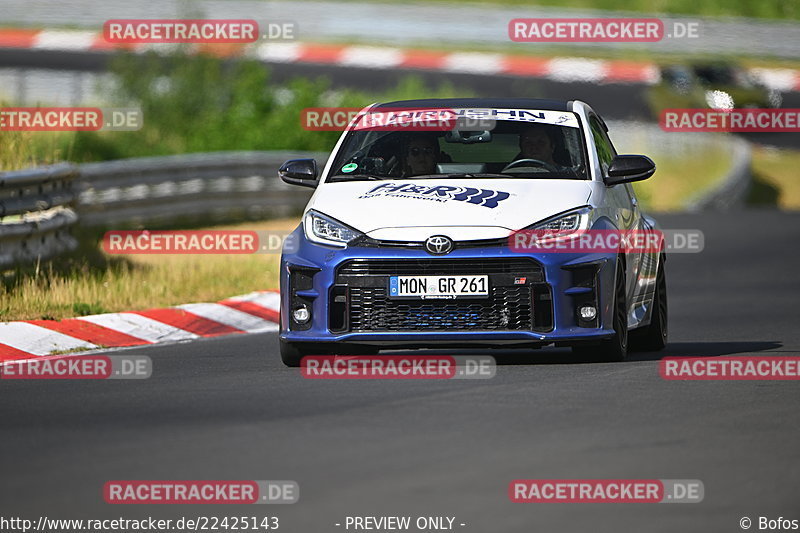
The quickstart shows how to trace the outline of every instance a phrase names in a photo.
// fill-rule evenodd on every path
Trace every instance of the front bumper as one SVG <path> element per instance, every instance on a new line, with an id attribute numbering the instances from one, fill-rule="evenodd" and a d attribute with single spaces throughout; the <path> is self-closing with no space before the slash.
<path id="1" fill-rule="evenodd" d="M 612 337 L 611 319 L 616 255 L 611 254 L 538 253 L 522 254 L 511 251 L 508 246 L 459 247 L 445 256 L 433 256 L 421 249 L 372 246 L 353 246 L 343 249 L 321 246 L 307 241 L 301 227 L 292 234 L 293 250 L 283 254 L 281 261 L 281 340 L 288 342 L 330 342 L 391 347 L 415 347 L 440 346 L 576 344 Z M 489 298 L 445 300 L 393 300 L 387 296 L 388 276 L 400 274 L 488 274 L 491 289 Z M 302 325 L 294 321 L 290 312 L 302 304 L 311 310 L 311 319 Z M 578 307 L 593 304 L 598 312 L 595 319 L 589 321 L 579 318 Z"/>

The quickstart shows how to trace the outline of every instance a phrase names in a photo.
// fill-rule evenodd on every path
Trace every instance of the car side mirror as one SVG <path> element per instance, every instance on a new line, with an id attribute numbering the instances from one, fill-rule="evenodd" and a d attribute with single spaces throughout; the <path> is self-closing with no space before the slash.
<path id="1" fill-rule="evenodd" d="M 608 177 L 605 178 L 606 185 L 611 186 L 617 184 L 644 180 L 652 176 L 656 169 L 655 163 L 648 157 L 641 155 L 618 155 L 612 161 L 608 169 Z"/>
<path id="2" fill-rule="evenodd" d="M 286 161 L 278 170 L 278 175 L 285 183 L 314 188 L 318 185 L 318 169 L 315 159 L 297 159 Z"/>

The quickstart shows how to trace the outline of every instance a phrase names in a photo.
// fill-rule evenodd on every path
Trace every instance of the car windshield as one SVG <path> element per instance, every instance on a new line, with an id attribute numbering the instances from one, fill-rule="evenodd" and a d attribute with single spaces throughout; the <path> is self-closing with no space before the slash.
<path id="1" fill-rule="evenodd" d="M 391 119 L 378 126 L 361 128 L 351 125 L 351 129 L 337 154 L 330 172 L 329 182 L 407 178 L 444 177 L 486 177 L 532 179 L 588 179 L 583 138 L 577 116 L 571 112 L 530 110 L 447 110 L 458 115 L 458 120 L 437 128 L 437 123 L 426 129 L 431 122 L 421 123 L 389 124 Z"/>

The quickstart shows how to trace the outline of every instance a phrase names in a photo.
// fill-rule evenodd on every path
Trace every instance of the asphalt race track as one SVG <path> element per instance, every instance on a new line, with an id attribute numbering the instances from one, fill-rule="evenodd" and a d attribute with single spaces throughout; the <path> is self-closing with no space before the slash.
<path id="1" fill-rule="evenodd" d="M 666 382 L 659 377 L 657 359 L 663 355 L 800 355 L 798 291 L 800 284 L 800 214 L 750 210 L 739 213 L 660 216 L 663 228 L 704 230 L 706 247 L 701 254 L 674 254 L 667 259 L 672 343 L 661 355 L 636 354 L 623 364 L 594 364 L 577 361 L 564 349 L 494 353 L 501 365 L 494 380 L 475 381 L 311 381 L 280 364 L 275 334 L 238 336 L 126 351 L 149 355 L 154 363 L 152 379 L 137 381 L 0 381 L 0 516 L 67 518 L 278 515 L 282 531 L 308 533 L 340 531 L 345 515 L 411 515 L 456 516 L 457 530 L 480 532 L 738 532 L 741 516 L 797 517 L 800 488 L 800 392 L 797 381 Z M 116 506 L 104 504 L 101 492 L 104 482 L 117 479 L 246 479 L 297 480 L 301 500 L 292 506 Z M 509 481 L 520 478 L 607 478 L 702 479 L 706 498 L 700 504 L 511 504 L 507 495 Z"/>

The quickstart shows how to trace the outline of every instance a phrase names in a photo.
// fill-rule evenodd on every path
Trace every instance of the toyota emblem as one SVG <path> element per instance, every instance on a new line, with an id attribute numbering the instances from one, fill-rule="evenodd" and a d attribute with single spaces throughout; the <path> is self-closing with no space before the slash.
<path id="1" fill-rule="evenodd" d="M 425 242 L 425 248 L 428 253 L 435 255 L 442 255 L 447 254 L 453 250 L 453 241 L 448 237 L 441 235 L 436 235 L 428 238 Z"/>

